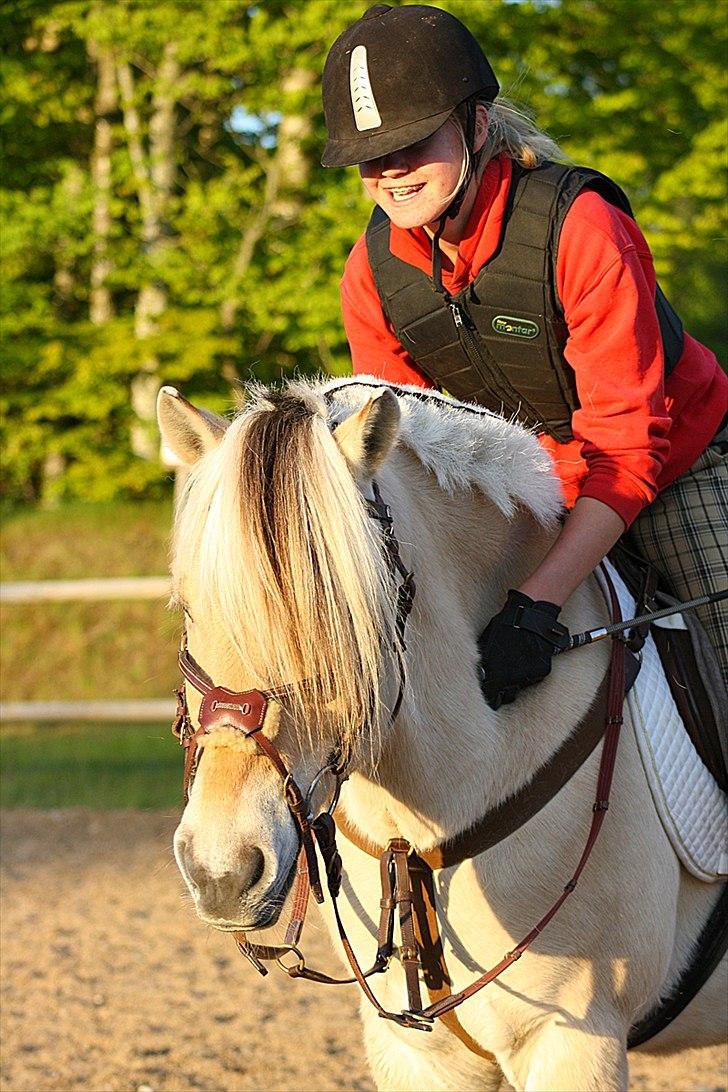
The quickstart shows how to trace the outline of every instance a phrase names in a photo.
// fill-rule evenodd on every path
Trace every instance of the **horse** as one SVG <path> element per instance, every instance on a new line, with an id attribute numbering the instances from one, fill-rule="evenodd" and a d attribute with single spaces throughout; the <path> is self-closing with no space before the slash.
<path id="1" fill-rule="evenodd" d="M 181 700 L 196 743 L 187 802 L 174 838 L 176 859 L 202 922 L 236 936 L 252 934 L 262 943 L 249 951 L 280 953 L 281 931 L 297 892 L 306 809 L 327 811 L 329 770 L 340 776 L 341 921 L 354 951 L 371 949 L 380 907 L 380 865 L 366 850 L 367 840 L 382 847 L 399 838 L 421 855 L 474 825 L 480 816 L 521 791 L 569 738 L 608 676 L 610 641 L 554 659 L 551 675 L 495 712 L 484 702 L 479 684 L 477 637 L 507 595 L 535 568 L 557 535 L 563 500 L 558 480 L 535 435 L 517 423 L 438 395 L 358 376 L 351 380 L 291 382 L 278 391 L 254 386 L 232 421 L 193 406 L 172 387 L 161 388 L 157 413 L 164 442 L 190 470 L 175 516 L 172 551 L 173 599 L 184 611 L 187 686 Z M 700 883 L 682 868 L 657 817 L 626 711 L 615 763 L 609 812 L 576 891 L 507 972 L 458 1008 L 459 1036 L 435 1019 L 427 1030 L 411 1018 L 380 1019 L 402 1010 L 408 987 L 405 945 L 395 945 L 385 973 L 375 976 L 379 1011 L 363 997 L 361 1013 L 367 1058 L 376 1084 L 381 1089 L 497 1089 L 504 1077 L 518 1090 L 619 1090 L 628 1087 L 628 1030 L 673 986 L 718 898 L 720 885 Z M 443 954 L 453 989 L 459 990 L 502 957 L 550 906 L 579 859 L 589 827 L 603 744 L 599 744 L 545 805 L 517 829 L 481 853 L 436 872 L 434 882 Z M 678 1018 L 645 1048 L 667 1051 L 720 1042 L 725 964 Z M 603 594 L 591 577 L 571 596 L 560 617 L 572 633 L 608 621 Z M 414 571 L 417 589 L 405 627 L 397 591 Z M 194 730 L 212 686 L 218 686 L 215 721 L 206 731 Z M 251 731 L 239 731 L 228 707 L 258 718 Z M 310 786 L 304 802 L 292 814 L 289 786 Z M 330 900 L 320 908 L 335 939 L 340 935 Z M 238 700 L 243 694 L 266 695 L 261 712 Z"/>

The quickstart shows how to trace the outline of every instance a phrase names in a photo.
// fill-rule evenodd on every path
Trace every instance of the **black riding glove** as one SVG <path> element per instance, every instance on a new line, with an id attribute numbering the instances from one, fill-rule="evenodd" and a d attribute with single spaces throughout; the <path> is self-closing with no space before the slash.
<path id="1" fill-rule="evenodd" d="M 566 648 L 569 640 L 569 630 L 556 620 L 561 610 L 557 605 L 544 601 L 534 601 L 524 593 L 510 589 L 504 608 L 491 619 L 478 641 L 481 658 L 480 675 L 481 688 L 488 704 L 494 709 L 513 701 L 520 689 L 539 682 L 550 673 L 552 656 L 556 650 Z"/>

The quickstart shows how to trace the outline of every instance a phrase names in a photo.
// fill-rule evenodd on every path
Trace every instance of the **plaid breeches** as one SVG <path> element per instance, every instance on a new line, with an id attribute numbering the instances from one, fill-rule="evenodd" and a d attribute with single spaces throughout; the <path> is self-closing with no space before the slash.
<path id="1" fill-rule="evenodd" d="M 723 432 L 686 473 L 669 486 L 638 516 L 629 533 L 633 545 L 655 568 L 665 582 L 666 589 L 681 601 L 726 589 L 728 582 L 728 434 Z M 718 656 L 723 675 L 728 686 L 728 599 L 702 608 L 696 611 Z"/>

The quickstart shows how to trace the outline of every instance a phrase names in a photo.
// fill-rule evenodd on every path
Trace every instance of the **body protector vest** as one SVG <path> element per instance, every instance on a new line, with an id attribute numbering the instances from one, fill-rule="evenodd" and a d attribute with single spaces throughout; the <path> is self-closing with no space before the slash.
<path id="1" fill-rule="evenodd" d="M 461 401 L 471 401 L 547 433 L 560 442 L 572 440 L 571 417 L 579 405 L 574 374 L 563 353 L 569 333 L 556 288 L 556 256 L 563 222 L 575 198 L 584 190 L 592 190 L 633 218 L 628 198 L 616 184 L 595 170 L 546 162 L 530 171 L 515 164 L 499 248 L 472 283 L 455 295 L 437 292 L 427 274 L 392 255 L 389 246 L 390 221 L 377 206 L 366 230 L 368 258 L 383 309 L 403 347 L 431 381 Z M 655 302 L 663 344 L 666 375 L 676 366 L 683 352 L 683 327 L 658 285 Z"/>

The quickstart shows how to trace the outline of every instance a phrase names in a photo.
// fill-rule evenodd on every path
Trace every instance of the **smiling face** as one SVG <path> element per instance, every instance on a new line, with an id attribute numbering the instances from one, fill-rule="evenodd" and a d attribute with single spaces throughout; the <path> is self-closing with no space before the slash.
<path id="1" fill-rule="evenodd" d="M 416 144 L 362 164 L 359 168 L 364 186 L 368 194 L 383 210 L 396 226 L 405 229 L 430 225 L 436 227 L 437 222 L 452 200 L 459 186 L 465 152 L 460 129 L 453 119 L 449 119 L 434 134 Z"/>
<path id="2" fill-rule="evenodd" d="M 465 174 L 466 162 L 465 137 L 460 123 L 453 114 L 434 134 L 418 143 L 359 165 L 359 169 L 366 192 L 383 210 L 395 226 L 404 229 L 423 227 L 432 235 L 436 233 L 439 221 L 457 194 Z M 442 238 L 455 243 L 461 238 L 476 195 L 478 182 L 473 176 L 456 219 L 448 222 Z M 488 115 L 485 106 L 479 103 L 476 108 L 472 153 L 477 154 L 485 143 L 488 127 Z"/>

